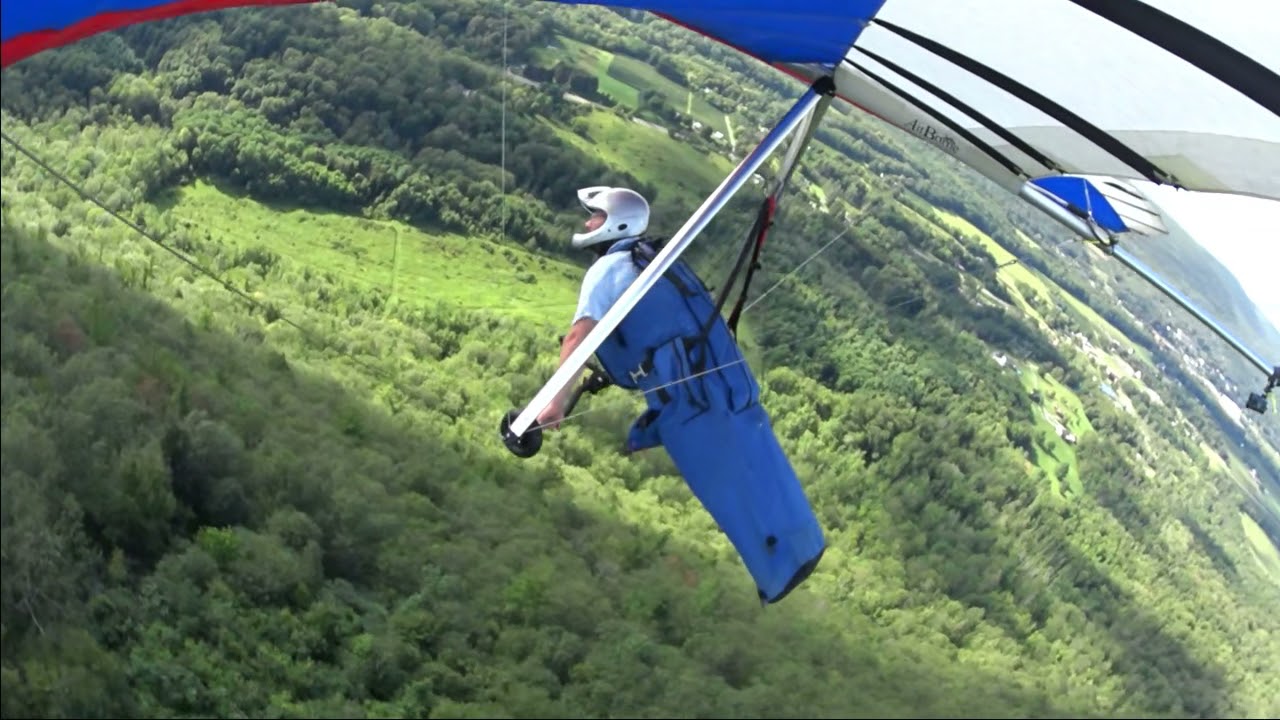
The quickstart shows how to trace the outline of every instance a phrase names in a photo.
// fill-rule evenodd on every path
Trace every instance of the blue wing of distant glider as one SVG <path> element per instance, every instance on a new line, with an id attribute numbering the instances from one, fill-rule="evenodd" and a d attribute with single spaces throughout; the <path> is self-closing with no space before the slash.
<path id="1" fill-rule="evenodd" d="M 1073 176 L 1052 176 L 1034 180 L 1036 185 L 1051 193 L 1098 225 L 1114 233 L 1122 233 L 1130 230 L 1116 210 L 1096 186 L 1087 179 Z"/>

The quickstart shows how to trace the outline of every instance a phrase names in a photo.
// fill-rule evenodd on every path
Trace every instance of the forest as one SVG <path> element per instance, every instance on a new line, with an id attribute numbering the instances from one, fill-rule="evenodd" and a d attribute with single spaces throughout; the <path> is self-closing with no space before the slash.
<path id="1" fill-rule="evenodd" d="M 548 4 L 360 0 L 310 6 L 230 10 L 132 26 L 23 61 L 4 71 L 2 280 L 0 710 L 4 717 L 901 717 L 1274 717 L 1280 713 L 1280 504 L 1251 485 L 1249 466 L 1280 474 L 1276 448 L 1243 451 L 1221 428 L 1216 408 L 1155 369 L 1163 353 L 1074 266 L 1034 236 L 1053 232 L 926 146 L 845 109 L 832 110 L 772 229 L 741 336 L 771 417 L 830 542 L 816 574 L 779 605 L 762 608 L 736 555 L 660 450 L 624 456 L 620 442 L 643 402 L 616 389 L 593 397 L 527 461 L 511 456 L 496 435 L 502 413 L 529 400 L 553 371 L 587 260 L 567 246 L 581 219 L 573 191 L 589 184 L 628 184 L 651 199 L 655 232 L 671 234 L 802 88 L 750 60 L 649 16 Z M 629 77 L 656 78 L 635 105 L 565 101 L 579 69 L 519 83 L 508 68 L 566 62 L 543 54 L 553 36 L 628 60 Z M 722 282 L 764 191 L 752 184 L 699 237 L 688 257 L 712 287 Z M 669 123 L 687 121 L 667 84 L 681 82 L 731 120 L 737 149 Z M 1107 368 L 1142 370 L 1108 384 Z M 1001 247 L 1035 261 L 1006 263 Z M 1109 341 L 1137 349 L 1101 355 Z"/>

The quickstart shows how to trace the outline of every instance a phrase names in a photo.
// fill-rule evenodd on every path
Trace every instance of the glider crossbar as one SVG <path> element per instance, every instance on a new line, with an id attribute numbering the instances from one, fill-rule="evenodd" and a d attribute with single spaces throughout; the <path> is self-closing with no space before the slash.
<path id="1" fill-rule="evenodd" d="M 509 424 L 504 420 L 501 433 L 509 446 L 518 442 L 543 410 L 574 378 L 605 340 L 675 261 L 691 242 L 777 148 L 808 116 L 823 97 L 834 93 L 834 85 L 828 77 L 814 82 L 749 155 L 745 157 L 695 212 L 639 275 L 560 366 L 529 403 Z"/>

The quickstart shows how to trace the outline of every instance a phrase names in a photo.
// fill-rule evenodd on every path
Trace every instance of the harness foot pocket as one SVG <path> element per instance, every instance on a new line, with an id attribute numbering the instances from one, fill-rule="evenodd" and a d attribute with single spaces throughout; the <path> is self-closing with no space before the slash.
<path id="1" fill-rule="evenodd" d="M 649 409 L 634 422 L 629 432 L 624 449 L 624 454 L 629 454 L 658 446 L 661 442 L 656 421 L 659 415 L 660 411 L 656 409 Z"/>

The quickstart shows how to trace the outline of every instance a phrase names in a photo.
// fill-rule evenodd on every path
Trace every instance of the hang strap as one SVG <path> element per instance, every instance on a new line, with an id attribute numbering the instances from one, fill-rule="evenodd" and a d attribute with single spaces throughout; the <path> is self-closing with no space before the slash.
<path id="1" fill-rule="evenodd" d="M 736 339 L 738 323 L 743 312 L 750 285 L 756 271 L 761 267 L 759 258 L 769 230 L 773 223 L 779 200 L 792 174 L 815 132 L 832 99 L 834 90 L 830 92 L 824 95 L 804 123 L 802 132 L 792 141 L 770 193 L 763 199 L 752 227 L 745 238 L 737 259 L 718 297 L 714 313 L 708 318 L 701 331 L 699 339 L 706 339 L 717 316 L 721 313 L 735 282 L 749 255 L 751 260 L 747 265 L 742 287 L 726 324 Z"/>
<path id="2" fill-rule="evenodd" d="M 747 268 L 742 287 L 734 306 L 726 323 L 736 340 L 738 322 L 742 313 L 752 280 L 756 270 L 760 268 L 759 257 L 770 227 L 772 226 L 777 205 L 776 196 L 770 196 L 764 200 L 758 214 L 754 230 L 757 235 L 753 244 L 751 261 Z"/>

